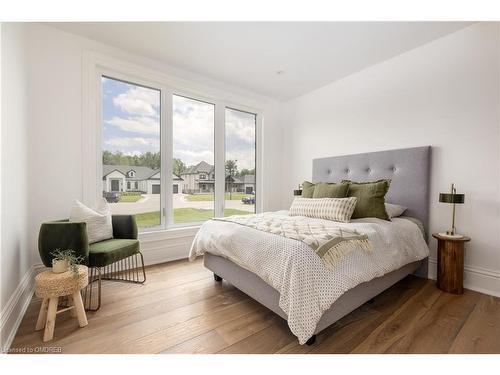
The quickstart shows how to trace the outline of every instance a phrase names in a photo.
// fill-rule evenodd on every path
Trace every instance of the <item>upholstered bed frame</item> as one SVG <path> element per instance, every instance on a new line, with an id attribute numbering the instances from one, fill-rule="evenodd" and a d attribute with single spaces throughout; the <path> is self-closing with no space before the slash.
<path id="1" fill-rule="evenodd" d="M 313 160 L 313 182 L 337 182 L 348 179 L 355 181 L 372 181 L 385 178 L 391 178 L 391 186 L 386 197 L 386 202 L 400 204 L 408 208 L 404 215 L 417 218 L 423 223 L 426 233 L 428 233 L 430 169 L 431 147 L 421 147 L 323 158 Z M 408 264 L 390 273 L 359 285 L 343 294 L 324 314 L 318 324 L 315 333 L 319 332 L 379 294 L 406 276 L 413 273 L 423 277 L 427 277 L 427 259 Z M 279 307 L 279 293 L 255 274 L 246 270 L 224 258 L 207 253 L 204 257 L 204 265 L 213 272 L 217 281 L 224 279 L 280 316 L 287 320 L 285 312 Z M 315 340 L 315 335 L 306 343 L 311 345 Z"/>

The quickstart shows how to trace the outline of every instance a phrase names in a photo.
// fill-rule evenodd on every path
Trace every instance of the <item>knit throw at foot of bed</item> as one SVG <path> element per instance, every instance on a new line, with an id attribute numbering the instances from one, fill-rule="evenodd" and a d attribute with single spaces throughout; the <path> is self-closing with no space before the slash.
<path id="1" fill-rule="evenodd" d="M 310 218 L 299 216 L 289 216 L 277 215 L 273 213 L 261 213 L 263 214 L 243 215 L 236 215 L 223 218 L 214 218 L 214 220 L 230 222 L 253 228 L 259 230 L 297 240 L 303 242 L 313 249 L 316 253 L 323 261 L 326 267 L 331 269 L 345 255 L 354 250 L 372 251 L 372 246 L 366 234 L 362 234 L 355 230 L 351 230 L 343 228 L 334 222 L 323 223 L 315 222 L 311 222 Z"/>

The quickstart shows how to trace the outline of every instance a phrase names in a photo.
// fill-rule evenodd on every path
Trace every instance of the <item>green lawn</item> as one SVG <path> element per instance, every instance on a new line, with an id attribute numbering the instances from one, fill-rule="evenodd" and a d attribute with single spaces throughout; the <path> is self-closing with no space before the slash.
<path id="1" fill-rule="evenodd" d="M 124 194 L 120 196 L 120 200 L 119 201 L 120 203 L 125 202 L 129 202 L 131 203 L 136 202 L 142 198 L 142 195 L 138 194 L 139 195 L 124 195 Z"/>
<path id="2" fill-rule="evenodd" d="M 214 194 L 194 194 L 192 195 L 187 195 L 186 198 L 187 201 L 213 201 L 214 199 Z M 225 200 L 240 200 L 244 197 L 249 196 L 249 197 L 254 195 L 249 195 L 242 193 L 232 193 L 231 198 L 229 193 L 225 193 Z"/>
<path id="3" fill-rule="evenodd" d="M 135 215 L 137 224 L 139 228 L 140 227 L 143 228 L 156 226 L 160 224 L 160 212 L 158 211 L 154 211 L 156 212 L 152 212 L 137 214 Z"/>
<path id="4" fill-rule="evenodd" d="M 214 214 L 213 210 L 189 208 L 178 208 L 174 210 L 174 222 L 175 224 L 204 221 L 212 218 Z M 158 210 L 154 212 L 144 213 L 135 215 L 138 226 L 143 228 L 156 226 L 160 225 L 160 214 Z M 224 212 L 225 216 L 244 214 L 248 214 L 251 212 L 234 209 L 225 209 Z"/>

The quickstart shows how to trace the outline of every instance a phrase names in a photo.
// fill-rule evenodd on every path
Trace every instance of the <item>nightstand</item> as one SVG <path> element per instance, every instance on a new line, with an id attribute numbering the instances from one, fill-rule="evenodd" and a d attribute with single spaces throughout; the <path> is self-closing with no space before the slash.
<path id="1" fill-rule="evenodd" d="M 443 291 L 455 294 L 462 294 L 463 292 L 464 255 L 464 243 L 472 240 L 466 236 L 459 238 L 451 238 L 437 234 L 433 234 L 433 237 L 438 240 L 437 263 L 437 287 Z"/>

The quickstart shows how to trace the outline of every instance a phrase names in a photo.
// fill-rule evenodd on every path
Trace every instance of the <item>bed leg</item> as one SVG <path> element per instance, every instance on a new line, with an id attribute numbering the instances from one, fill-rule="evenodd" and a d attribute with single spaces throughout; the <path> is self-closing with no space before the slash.
<path id="1" fill-rule="evenodd" d="M 311 336 L 306 342 L 306 345 L 309 346 L 313 345 L 316 341 L 316 335 Z"/>
<path id="2" fill-rule="evenodd" d="M 223 278 L 214 273 L 214 280 L 217 282 L 222 282 L 223 279 L 221 279 Z"/>

